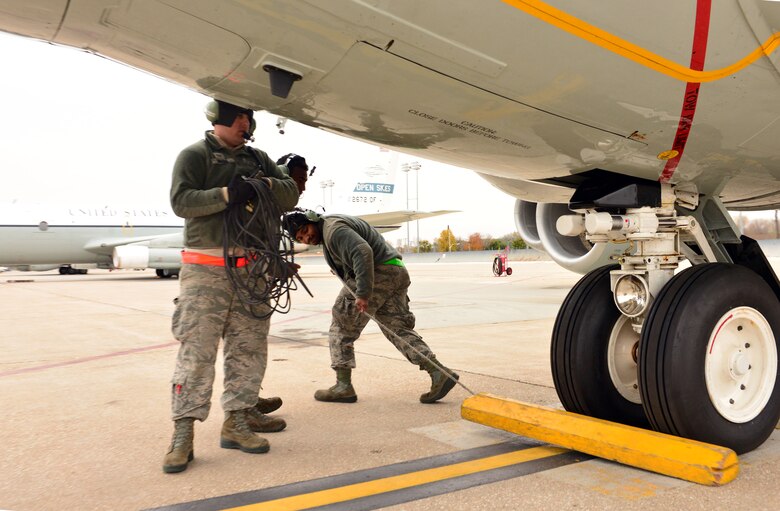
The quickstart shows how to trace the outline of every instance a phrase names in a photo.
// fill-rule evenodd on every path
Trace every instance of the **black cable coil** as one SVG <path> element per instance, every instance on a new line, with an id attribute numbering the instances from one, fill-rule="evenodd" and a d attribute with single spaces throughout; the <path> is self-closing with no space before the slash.
<path id="1" fill-rule="evenodd" d="M 245 178 L 255 189 L 257 197 L 246 204 L 231 207 L 224 213 L 223 236 L 223 251 L 227 276 L 240 300 L 255 317 L 261 319 L 269 318 L 274 312 L 287 313 L 291 307 L 290 292 L 298 288 L 293 278 L 298 278 L 302 285 L 306 287 L 292 266 L 294 262 L 293 242 L 282 229 L 281 222 L 282 212 L 268 186 L 259 179 Z M 238 254 L 246 258 L 246 264 L 239 267 L 235 262 Z"/>

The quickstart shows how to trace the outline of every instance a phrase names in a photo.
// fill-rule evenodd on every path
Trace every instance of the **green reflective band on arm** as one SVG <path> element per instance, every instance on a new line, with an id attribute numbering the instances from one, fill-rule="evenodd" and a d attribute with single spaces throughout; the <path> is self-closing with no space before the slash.
<path id="1" fill-rule="evenodd" d="M 381 264 L 389 265 L 393 265 L 402 267 L 405 266 L 402 260 L 398 258 L 393 258 Z"/>

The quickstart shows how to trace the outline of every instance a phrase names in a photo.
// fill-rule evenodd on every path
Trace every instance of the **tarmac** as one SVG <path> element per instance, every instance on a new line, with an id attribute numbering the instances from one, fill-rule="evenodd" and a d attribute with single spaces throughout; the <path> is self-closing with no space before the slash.
<path id="1" fill-rule="evenodd" d="M 153 271 L 91 271 L 86 275 L 60 275 L 56 273 L 8 272 L 0 274 L 0 484 L 0 510 L 232 509 L 287 509 L 510 510 L 740 509 L 775 510 L 780 496 L 780 432 L 776 431 L 762 447 L 740 457 L 741 471 L 736 480 L 722 487 L 706 487 L 560 449 L 460 419 L 460 404 L 472 393 L 486 392 L 540 405 L 560 407 L 549 368 L 549 338 L 559 305 L 579 277 L 548 261 L 510 261 L 512 276 L 493 277 L 491 256 L 470 257 L 408 258 L 411 307 L 417 318 L 417 329 L 442 363 L 459 373 L 461 384 L 439 403 L 427 406 L 417 399 L 431 384 L 426 372 L 417 371 L 370 323 L 356 344 L 357 364 L 352 380 L 359 397 L 356 404 L 320 403 L 313 399 L 314 391 L 334 384 L 327 341 L 331 305 L 341 285 L 318 257 L 301 257 L 301 274 L 314 296 L 295 290 L 291 312 L 273 315 L 269 343 L 269 362 L 262 395 L 283 397 L 284 405 L 277 413 L 289 423 L 285 431 L 263 435 L 272 443 L 270 453 L 254 455 L 220 448 L 222 370 L 218 359 L 211 416 L 195 426 L 195 459 L 182 474 L 163 474 L 161 464 L 171 438 L 170 383 L 178 343 L 171 337 L 170 322 L 178 280 L 156 278 Z"/>

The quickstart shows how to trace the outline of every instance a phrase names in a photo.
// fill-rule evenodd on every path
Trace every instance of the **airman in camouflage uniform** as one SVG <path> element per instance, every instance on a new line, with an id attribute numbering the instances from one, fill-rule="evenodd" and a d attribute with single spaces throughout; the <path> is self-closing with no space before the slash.
<path id="1" fill-rule="evenodd" d="M 263 152 L 244 145 L 254 128 L 253 111 L 215 100 L 208 105 L 206 113 L 215 130 L 206 132 L 205 139 L 184 149 L 175 162 L 171 190 L 171 202 L 174 212 L 185 219 L 183 265 L 180 274 L 180 291 L 172 321 L 172 333 L 180 343 L 172 384 L 172 417 L 175 426 L 172 442 L 163 462 L 164 473 L 182 472 L 193 458 L 194 420 L 204 421 L 209 413 L 219 339 L 224 341 L 224 389 L 220 402 L 226 414 L 221 433 L 220 446 L 252 453 L 261 453 L 269 451 L 268 441 L 256 435 L 253 431 L 278 431 L 285 428 L 285 421 L 263 415 L 281 405 L 279 398 L 257 399 L 266 366 L 269 319 L 257 319 L 237 296 L 225 270 L 226 265 L 242 266 L 247 261 L 235 251 L 226 261 L 223 246 L 223 217 L 228 207 L 244 207 L 248 199 L 255 197 L 256 191 L 242 176 L 258 176 L 271 190 L 280 207 L 287 211 L 296 205 L 299 195 L 295 182 Z M 259 314 L 270 310 L 262 305 L 254 311 Z"/>
<path id="2" fill-rule="evenodd" d="M 330 388 L 316 391 L 315 398 L 320 401 L 353 403 L 358 399 L 351 382 L 351 370 L 355 367 L 354 344 L 369 321 L 368 313 L 376 318 L 385 337 L 412 363 L 429 372 L 432 382 L 430 390 L 419 397 L 422 403 L 432 403 L 442 399 L 455 385 L 458 375 L 440 364 L 428 346 L 415 331 L 415 315 L 410 311 L 407 291 L 410 285 L 410 278 L 398 252 L 385 242 L 381 234 L 362 219 L 345 215 L 330 215 L 323 217 L 310 211 L 291 213 L 285 216 L 283 224 L 288 233 L 299 242 L 312 245 L 322 244 L 326 262 L 345 284 L 333 305 L 329 341 L 332 368 L 337 372 L 337 384 Z"/>

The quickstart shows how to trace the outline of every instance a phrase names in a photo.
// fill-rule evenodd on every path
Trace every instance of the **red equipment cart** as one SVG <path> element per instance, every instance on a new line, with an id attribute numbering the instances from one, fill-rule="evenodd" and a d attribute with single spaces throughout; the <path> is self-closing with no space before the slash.
<path id="1" fill-rule="evenodd" d="M 493 261 L 493 274 L 496 276 L 501 276 L 504 272 L 509 277 L 512 273 L 512 268 L 507 266 L 507 262 L 509 251 L 508 245 L 505 250 L 497 253 Z"/>

